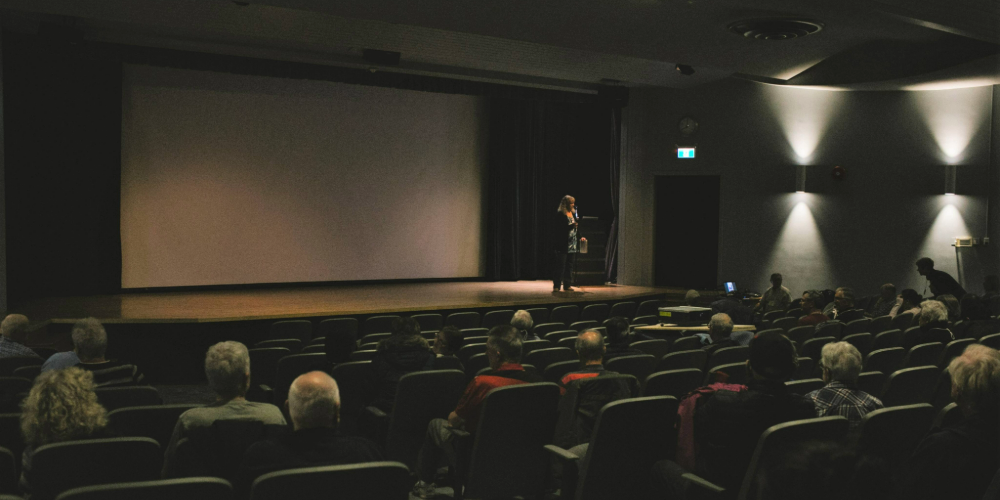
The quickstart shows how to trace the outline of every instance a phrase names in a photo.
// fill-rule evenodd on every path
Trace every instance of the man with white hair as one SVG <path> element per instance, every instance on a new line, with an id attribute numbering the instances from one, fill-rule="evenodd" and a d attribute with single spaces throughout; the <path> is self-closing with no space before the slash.
<path id="1" fill-rule="evenodd" d="M 702 338 L 703 342 L 709 342 L 701 348 L 710 355 L 721 348 L 738 346 L 742 344 L 731 338 L 734 326 L 733 322 L 729 315 L 723 313 L 719 313 L 712 316 L 709 322 L 708 327 L 709 332 L 707 335 L 699 334 Z"/>
<path id="2" fill-rule="evenodd" d="M 17 357 L 31 357 L 40 358 L 40 356 L 31 349 L 24 345 L 27 335 L 27 329 L 29 322 L 26 316 L 19 314 L 12 314 L 5 317 L 0 326 L 0 358 Z"/>
<path id="3" fill-rule="evenodd" d="M 900 497 L 910 500 L 950 499 L 959 500 L 981 500 L 998 468 L 998 415 L 1000 411 L 1000 352 L 984 345 L 976 344 L 969 346 L 949 364 L 948 369 L 952 382 L 951 395 L 962 415 L 961 419 L 942 429 L 934 429 L 918 445 L 906 467 L 907 477 L 900 483 L 906 489 Z"/>
<path id="4" fill-rule="evenodd" d="M 820 365 L 822 369 L 822 378 L 828 384 L 824 387 L 809 393 L 805 396 L 812 400 L 816 406 L 817 417 L 832 416 L 843 416 L 847 418 L 851 429 L 859 427 L 865 415 L 872 411 L 883 408 L 883 404 L 880 400 L 857 388 L 857 380 L 862 368 L 862 358 L 858 349 L 848 342 L 837 342 L 827 344 L 822 347 Z"/>
<path id="5" fill-rule="evenodd" d="M 205 360 L 205 370 L 209 386 L 216 395 L 216 401 L 210 405 L 191 409 L 180 415 L 165 453 L 163 467 L 163 477 L 172 477 L 172 463 L 178 441 L 188 436 L 193 430 L 210 427 L 217 420 L 258 420 L 267 425 L 287 425 L 280 408 L 270 404 L 247 401 L 245 396 L 250 384 L 250 360 L 248 350 L 243 344 L 233 341 L 226 341 L 215 344 L 208 349 Z"/>
<path id="6" fill-rule="evenodd" d="M 514 314 L 510 323 L 514 328 L 518 329 L 521 334 L 523 341 L 540 340 L 539 336 L 532 332 L 533 323 L 533 319 L 528 311 L 524 310 L 518 310 Z"/>
<path id="7" fill-rule="evenodd" d="M 903 338 L 901 346 L 908 350 L 916 345 L 933 342 L 947 343 L 954 340 L 954 335 L 949 328 L 948 310 L 942 302 L 935 300 L 925 300 L 920 305 L 920 312 L 918 318 L 920 328 L 912 333 L 908 332 Z"/>
<path id="8" fill-rule="evenodd" d="M 341 401 L 337 382 L 323 371 L 313 371 L 300 376 L 291 384 L 285 405 L 292 421 L 294 431 L 276 438 L 255 443 L 249 447 L 243 458 L 236 484 L 238 490 L 248 493 L 253 482 L 257 477 L 270 472 L 294 468 L 380 461 L 383 457 L 376 444 L 366 438 L 340 435 L 337 430 L 340 417 Z"/>

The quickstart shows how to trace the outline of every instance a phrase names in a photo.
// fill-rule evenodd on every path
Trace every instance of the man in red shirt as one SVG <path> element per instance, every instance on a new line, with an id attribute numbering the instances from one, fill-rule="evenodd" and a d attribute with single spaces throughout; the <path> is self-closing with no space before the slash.
<path id="1" fill-rule="evenodd" d="M 802 310 L 805 314 L 799 318 L 798 325 L 801 326 L 812 325 L 814 326 L 818 324 L 830 320 L 822 311 L 823 304 L 820 303 L 822 296 L 821 292 L 814 290 L 810 290 L 803 293 L 801 304 Z"/>
<path id="2" fill-rule="evenodd" d="M 605 372 L 602 362 L 606 348 L 603 336 L 601 333 L 595 330 L 586 330 L 578 336 L 575 346 L 582 366 L 580 370 L 569 373 L 562 377 L 559 383 L 561 394 L 565 394 L 567 386 L 573 381 L 588 378 L 596 377 Z"/>
<path id="3" fill-rule="evenodd" d="M 536 374 L 525 372 L 520 362 L 523 345 L 519 330 L 509 325 L 501 325 L 491 329 L 488 336 L 486 353 L 490 363 L 491 370 L 477 377 L 469 383 L 455 410 L 449 414 L 447 419 L 434 419 L 429 424 L 424 443 L 419 455 L 417 469 L 419 480 L 413 488 L 413 494 L 420 498 L 431 498 L 436 496 L 436 487 L 433 482 L 437 469 L 446 459 L 448 464 L 454 468 L 458 459 L 455 449 L 455 429 L 460 429 L 474 434 L 477 428 L 483 403 L 491 390 L 501 387 L 542 381 Z"/>

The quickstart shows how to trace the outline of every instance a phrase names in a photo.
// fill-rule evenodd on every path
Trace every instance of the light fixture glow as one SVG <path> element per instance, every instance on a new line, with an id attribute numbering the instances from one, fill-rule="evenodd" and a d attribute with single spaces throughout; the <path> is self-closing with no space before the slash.
<path id="1" fill-rule="evenodd" d="M 787 140 L 796 156 L 796 163 L 809 164 L 820 141 L 835 112 L 838 108 L 837 103 L 844 98 L 842 93 L 800 88 L 773 86 L 764 86 L 763 88 L 770 105 L 775 114 Z"/>
<path id="2" fill-rule="evenodd" d="M 969 88 L 935 91 L 913 92 L 911 96 L 923 116 L 924 121 L 943 155 L 941 159 L 946 163 L 952 165 L 962 162 L 965 158 L 964 153 L 973 137 L 985 123 L 991 98 L 992 88 L 988 87 Z"/>
<path id="3" fill-rule="evenodd" d="M 775 242 L 766 266 L 762 267 L 763 272 L 771 272 L 775 269 L 781 269 L 786 278 L 784 285 L 793 290 L 802 290 L 817 283 L 833 283 L 837 281 L 832 273 L 831 260 L 828 256 L 819 228 L 814 218 L 810 204 L 821 203 L 821 199 L 815 195 L 801 194 L 788 194 L 786 200 L 792 207 L 783 227 Z M 768 275 L 764 274 L 758 279 L 766 281 Z"/>

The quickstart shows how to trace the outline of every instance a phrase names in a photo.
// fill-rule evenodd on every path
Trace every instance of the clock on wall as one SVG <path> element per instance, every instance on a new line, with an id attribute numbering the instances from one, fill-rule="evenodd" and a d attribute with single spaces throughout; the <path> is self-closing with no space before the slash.
<path id="1" fill-rule="evenodd" d="M 686 136 L 690 136 L 694 134 L 698 128 L 698 122 L 694 118 L 690 117 L 684 117 L 678 122 L 678 127 L 681 135 Z"/>

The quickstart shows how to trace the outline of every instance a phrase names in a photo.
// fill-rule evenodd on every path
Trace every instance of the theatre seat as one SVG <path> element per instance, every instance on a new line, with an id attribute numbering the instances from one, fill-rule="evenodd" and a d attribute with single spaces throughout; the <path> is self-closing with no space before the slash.
<path id="1" fill-rule="evenodd" d="M 576 305 L 564 305 L 553 308 L 550 314 L 549 321 L 552 322 L 560 322 L 569 325 L 579 320 L 580 308 Z"/>
<path id="2" fill-rule="evenodd" d="M 465 312 L 458 312 L 448 315 L 445 321 L 445 326 L 453 326 L 460 329 L 475 328 L 480 328 L 480 315 L 478 312 L 470 311 Z"/>
<path id="3" fill-rule="evenodd" d="M 394 406 L 391 413 L 387 418 L 384 444 L 386 458 L 403 463 L 412 469 L 416 467 L 418 454 L 423 443 L 429 422 L 435 418 L 442 418 L 455 409 L 466 385 L 466 378 L 463 372 L 455 370 L 434 370 L 406 374 L 400 378 Z"/>
<path id="4" fill-rule="evenodd" d="M 869 327 L 869 331 L 867 331 L 873 335 L 876 335 L 891 328 L 892 318 L 891 316 L 886 315 L 878 317 L 872 319 L 872 322 Z"/>
<path id="5" fill-rule="evenodd" d="M 633 342 L 630 345 L 631 348 L 641 351 L 646 354 L 649 354 L 658 360 L 667 354 L 671 344 L 666 340 L 656 339 L 654 340 L 649 340 Z"/>
<path id="6" fill-rule="evenodd" d="M 556 362 L 573 360 L 577 359 L 572 350 L 561 347 L 542 349 L 535 350 L 523 357 L 523 362 L 535 366 L 540 372 L 544 373 L 544 370 L 551 364 Z"/>
<path id="7" fill-rule="evenodd" d="M 656 372 L 648 376 L 643 386 L 643 396 L 672 396 L 679 399 L 688 393 L 701 386 L 703 382 L 704 376 L 701 370 L 693 368 L 680 369 Z"/>
<path id="8" fill-rule="evenodd" d="M 899 368 L 905 356 L 906 352 L 902 347 L 893 347 L 889 348 L 879 349 L 871 351 L 865 359 L 864 366 L 864 371 L 878 371 L 888 375 L 892 373 Z"/>
<path id="9" fill-rule="evenodd" d="M 862 357 L 866 356 L 870 352 L 872 343 L 873 343 L 874 339 L 871 333 L 864 332 L 866 333 L 858 333 L 844 336 L 842 340 L 849 343 L 857 348 Z"/>
<path id="10" fill-rule="evenodd" d="M 926 366 L 922 367 L 905 368 L 892 373 L 886 382 L 885 388 L 880 398 L 886 407 L 909 405 L 924 403 L 928 403 L 934 390 L 940 374 L 939 368 L 933 366 Z"/>
<path id="11" fill-rule="evenodd" d="M 535 324 L 532 330 L 534 334 L 540 337 L 545 337 L 549 333 L 555 331 L 564 330 L 566 329 L 566 325 L 560 322 L 551 322 L 547 323 Z"/>
<path id="12" fill-rule="evenodd" d="M 803 326 L 797 326 L 789 329 L 786 334 L 789 339 L 801 345 L 808 340 L 814 337 L 815 331 L 815 325 L 805 325 Z"/>
<path id="13" fill-rule="evenodd" d="M 581 310 L 580 321 L 586 321 L 591 320 L 599 323 L 609 318 L 610 308 L 607 304 L 591 304 L 586 306 Z"/>
<path id="14" fill-rule="evenodd" d="M 515 313 L 513 310 L 497 310 L 488 312 L 482 317 L 481 327 L 488 329 L 501 325 L 509 325 Z"/>
<path id="15" fill-rule="evenodd" d="M 111 411 L 119 408 L 141 406 L 161 405 L 163 401 L 159 393 L 154 387 L 148 386 L 134 386 L 130 387 L 120 387 L 100 388 L 94 389 L 100 403 L 106 410 Z"/>
<path id="16" fill-rule="evenodd" d="M 902 330 L 896 329 L 889 329 L 877 334 L 873 340 L 871 347 L 871 351 L 894 347 L 902 347 Z"/>
<path id="17" fill-rule="evenodd" d="M 261 476 L 253 482 L 250 500 L 325 500 L 330 498 L 361 499 L 407 500 L 413 483 L 406 466 L 398 462 L 372 462 L 358 464 L 312 467 L 286 470 L 268 473 Z"/>
<path id="18" fill-rule="evenodd" d="M 613 358 L 605 363 L 605 370 L 634 376 L 638 381 L 645 381 L 648 376 L 654 372 L 657 360 L 652 355 L 635 355 Z"/>
<path id="19" fill-rule="evenodd" d="M 659 307 L 663 306 L 664 302 L 660 300 L 648 300 L 640 303 L 635 314 L 636 318 L 647 316 L 654 316 L 658 317 L 659 313 Z"/>
<path id="20" fill-rule="evenodd" d="M 430 313 L 426 314 L 420 314 L 412 315 L 411 318 L 416 321 L 420 327 L 421 333 L 432 332 L 436 332 L 440 331 L 444 324 L 444 319 L 442 315 L 437 313 Z"/>
<path id="21" fill-rule="evenodd" d="M 70 489 L 60 495 L 57 500 L 172 500 L 176 499 L 191 500 L 229 500 L 233 497 L 232 485 L 222 478 L 202 477 L 173 479 L 96 485 Z"/>
<path id="22" fill-rule="evenodd" d="M 906 368 L 921 366 L 937 366 L 940 359 L 945 349 L 945 345 L 938 342 L 932 342 L 918 345 L 911 348 L 904 359 L 901 367 Z"/>
<path id="23" fill-rule="evenodd" d="M 748 372 L 746 362 L 726 364 L 714 367 L 706 373 L 705 379 L 703 382 L 704 385 L 709 385 L 718 381 L 717 372 L 725 373 L 727 377 L 725 383 L 744 385 L 748 383 L 750 376 Z"/>
<path id="24" fill-rule="evenodd" d="M 159 445 L 154 439 L 129 437 L 72 441 L 43 445 L 36 450 L 32 459 L 32 500 L 54 500 L 60 493 L 76 487 L 100 484 L 153 480 L 158 478 L 163 455 Z"/>
<path id="25" fill-rule="evenodd" d="M 616 317 L 623 317 L 630 320 L 636 316 L 637 305 L 636 302 L 628 301 L 624 302 L 619 302 L 614 304 L 611 308 L 608 316 L 609 318 Z"/>
<path id="26" fill-rule="evenodd" d="M 299 339 L 303 345 L 307 345 L 312 338 L 312 323 L 308 320 L 287 320 L 275 322 L 271 324 L 267 339 Z"/>
<path id="27" fill-rule="evenodd" d="M 862 421 L 857 447 L 859 451 L 869 456 L 880 458 L 893 467 L 898 467 L 906 461 L 920 441 L 929 432 L 935 412 L 930 404 L 913 404 L 880 409 L 867 413 Z"/>
<path id="28" fill-rule="evenodd" d="M 686 336 L 675 339 L 671 344 L 669 348 L 669 353 L 694 350 L 701 350 L 702 342 L 700 338 L 696 336 Z"/>
<path id="29" fill-rule="evenodd" d="M 672 352 L 660 358 L 654 369 L 658 372 L 691 368 L 702 371 L 706 365 L 708 357 L 707 352 L 701 349 L 695 349 L 686 351 Z"/>
<path id="30" fill-rule="evenodd" d="M 872 320 L 868 318 L 860 318 L 846 323 L 842 332 L 842 336 L 846 336 L 859 333 L 870 333 Z"/>
<path id="31" fill-rule="evenodd" d="M 549 312 L 548 308 L 536 308 L 524 309 L 532 316 L 533 324 L 536 325 L 548 322 L 549 318 Z"/>
<path id="32" fill-rule="evenodd" d="M 179 416 L 186 411 L 201 406 L 192 404 L 173 404 L 167 405 L 142 406 L 121 408 L 108 412 L 109 426 L 116 435 L 127 437 L 147 437 L 155 440 L 161 447 L 165 449 L 170 440 Z"/>
<path id="33" fill-rule="evenodd" d="M 706 368 L 710 370 L 718 366 L 736 363 L 747 362 L 749 354 L 749 346 L 735 346 L 722 348 L 715 351 L 710 355 L 707 361 Z"/>
<path id="34" fill-rule="evenodd" d="M 559 383 L 564 376 L 569 373 L 581 369 L 580 362 L 575 360 L 569 360 L 550 364 L 544 371 L 543 378 L 546 382 Z"/>

